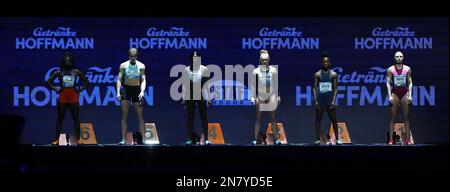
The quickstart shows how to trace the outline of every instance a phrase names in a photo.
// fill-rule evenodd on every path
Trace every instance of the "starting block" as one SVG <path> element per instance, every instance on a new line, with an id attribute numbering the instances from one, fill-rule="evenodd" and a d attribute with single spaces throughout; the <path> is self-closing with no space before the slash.
<path id="1" fill-rule="evenodd" d="M 277 123 L 277 126 L 279 130 L 278 137 L 279 135 L 279 140 L 280 140 L 282 144 L 288 144 L 285 132 L 284 127 L 282 123 Z M 270 123 L 269 123 L 267 128 L 266 135 L 266 140 L 265 140 L 268 145 L 273 144 L 274 144 L 272 124 Z"/>
<path id="2" fill-rule="evenodd" d="M 347 126 L 345 122 L 338 122 L 338 127 L 339 133 L 338 131 L 339 137 L 340 139 L 343 144 L 350 144 L 352 143 L 348 132 Z M 330 138 L 330 142 L 335 143 L 335 137 L 334 130 L 332 124 L 330 125 L 329 134 Z"/>
<path id="3" fill-rule="evenodd" d="M 84 144 L 97 144 L 96 136 L 93 128 L 93 124 L 91 123 L 80 123 L 80 131 L 81 131 L 80 135 L 80 139 L 83 143 Z"/>
<path id="4" fill-rule="evenodd" d="M 146 144 L 160 144 L 160 143 L 156 127 L 155 123 L 145 123 L 143 143 Z"/>
<path id="5" fill-rule="evenodd" d="M 212 144 L 225 144 L 223 135 L 220 123 L 208 123 L 208 139 L 211 143 Z M 200 140 L 200 145 L 203 145 L 205 140 L 204 138 L 204 134 L 202 132 Z"/>
<path id="6" fill-rule="evenodd" d="M 403 143 L 403 141 L 406 137 L 405 128 L 403 127 L 405 127 L 404 123 L 395 123 L 394 128 L 394 132 L 395 134 L 400 136 L 400 140 L 399 141 Z M 410 131 L 410 141 L 411 141 L 413 145 L 414 143 L 414 142 L 411 130 Z"/>

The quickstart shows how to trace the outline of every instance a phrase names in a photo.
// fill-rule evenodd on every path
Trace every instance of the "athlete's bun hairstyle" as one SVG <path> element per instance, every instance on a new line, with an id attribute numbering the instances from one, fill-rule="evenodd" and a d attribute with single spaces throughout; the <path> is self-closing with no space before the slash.
<path id="1" fill-rule="evenodd" d="M 201 57 L 200 53 L 197 51 L 193 51 L 190 55 L 189 59 L 192 61 L 193 60 L 193 56 L 196 55 L 199 57 Z"/>
<path id="2" fill-rule="evenodd" d="M 128 54 L 129 56 L 132 52 L 136 52 L 136 55 L 140 54 L 139 53 L 137 48 L 131 48 L 128 50 Z"/>
<path id="3" fill-rule="evenodd" d="M 330 57 L 329 56 L 328 52 L 325 51 L 320 54 L 322 54 L 322 58 L 326 57 Z"/>
<path id="4" fill-rule="evenodd" d="M 70 60 L 72 64 L 72 68 L 75 68 L 75 64 L 74 59 L 72 53 L 68 52 L 64 53 L 61 59 L 60 64 L 63 69 L 65 67 L 64 63 L 65 65 L 66 58 L 70 58 L 68 59 Z"/>
<path id="5" fill-rule="evenodd" d="M 270 57 L 268 51 L 263 49 L 263 50 L 260 51 L 260 60 L 264 58 L 270 59 Z"/>
<path id="6" fill-rule="evenodd" d="M 193 59 L 194 55 L 199 56 L 197 57 L 201 57 L 200 53 L 197 51 L 193 51 L 190 55 L 189 59 L 190 63 L 189 66 L 191 71 L 192 69 L 193 71 Z"/>

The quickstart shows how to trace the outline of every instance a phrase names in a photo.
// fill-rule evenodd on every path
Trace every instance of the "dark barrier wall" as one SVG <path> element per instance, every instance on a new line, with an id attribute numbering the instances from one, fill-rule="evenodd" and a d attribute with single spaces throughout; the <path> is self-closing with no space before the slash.
<path id="1" fill-rule="evenodd" d="M 91 86 L 80 95 L 81 112 L 80 121 L 93 123 L 98 143 L 115 143 L 120 141 L 120 107 L 115 98 L 115 80 L 121 63 L 128 59 L 127 52 L 130 47 L 137 47 L 140 52 L 138 60 L 146 64 L 147 86 L 144 107 L 145 122 L 156 122 L 161 143 L 176 144 L 184 142 L 186 137 L 186 113 L 180 103 L 170 98 L 170 87 L 179 77 L 170 77 L 170 69 L 177 64 L 188 65 L 188 56 L 194 50 L 200 51 L 204 65 L 219 65 L 225 77 L 225 65 L 257 65 L 261 48 L 269 50 L 272 65 L 278 65 L 281 101 L 277 115 L 285 127 L 288 141 L 293 143 L 312 142 L 314 138 L 314 108 L 311 101 L 313 74 L 320 69 L 322 51 L 329 52 L 333 69 L 340 74 L 337 114 L 338 120 L 346 122 L 353 143 L 380 143 L 385 142 L 389 116 L 385 82 L 386 69 L 394 63 L 394 52 L 400 50 L 405 54 L 405 63 L 411 67 L 414 86 L 411 114 L 411 127 L 417 143 L 448 143 L 448 81 L 449 62 L 448 57 L 448 18 L 203 18 L 0 18 L 0 75 L 0 113 L 22 114 L 27 122 L 22 135 L 22 143 L 47 143 L 53 138 L 55 127 L 57 94 L 46 89 L 43 84 L 53 70 L 59 66 L 59 60 L 64 52 L 70 51 L 74 54 L 76 65 L 90 78 Z M 248 105 L 248 100 L 233 102 L 218 99 L 208 111 L 209 121 L 222 123 L 226 143 L 246 144 L 250 142 L 255 116 L 253 107 Z M 220 92 L 225 96 L 234 88 L 238 94 L 245 93 L 249 84 L 226 81 Z M 134 111 L 130 110 L 129 121 L 130 131 L 136 131 L 137 123 Z M 63 131 L 69 133 L 72 129 L 71 116 L 67 113 Z M 200 133 L 200 121 L 196 120 L 196 130 Z M 328 127 L 326 116 L 322 127 Z M 266 114 L 263 125 L 270 120 Z M 402 120 L 399 110 L 398 122 Z"/>

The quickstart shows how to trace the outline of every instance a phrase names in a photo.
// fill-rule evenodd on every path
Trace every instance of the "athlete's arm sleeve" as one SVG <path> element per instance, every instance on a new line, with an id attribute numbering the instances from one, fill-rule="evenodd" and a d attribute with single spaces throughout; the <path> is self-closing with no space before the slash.
<path id="1" fill-rule="evenodd" d="M 183 101 L 191 98 L 186 98 L 187 95 L 190 95 L 190 90 L 189 77 L 188 77 L 189 75 L 187 69 L 185 68 L 182 73 L 182 97 Z"/>
<path id="2" fill-rule="evenodd" d="M 278 97 L 279 95 L 279 84 L 280 86 L 279 82 L 278 69 L 275 69 L 273 76 L 274 84 L 275 85 L 273 85 L 275 89 L 274 90 Z"/>
<path id="3" fill-rule="evenodd" d="M 251 96 L 254 99 L 258 98 L 257 97 L 257 93 L 256 86 L 258 85 L 256 85 L 258 82 L 258 77 L 256 72 L 254 70 L 252 73 L 251 79 L 250 77 L 251 82 L 250 80 Z"/>
<path id="4" fill-rule="evenodd" d="M 212 100 L 211 86 L 211 82 L 209 81 L 211 78 L 211 74 L 210 76 L 209 69 L 207 68 L 205 68 L 204 75 L 202 78 L 204 83 L 204 85 L 203 85 L 207 90 L 208 101 Z M 202 93 L 203 94 L 204 94 L 203 90 Z"/>

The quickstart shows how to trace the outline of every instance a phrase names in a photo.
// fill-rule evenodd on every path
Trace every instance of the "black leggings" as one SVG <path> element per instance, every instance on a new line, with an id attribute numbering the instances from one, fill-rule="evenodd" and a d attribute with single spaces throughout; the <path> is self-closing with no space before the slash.
<path id="1" fill-rule="evenodd" d="M 56 140 L 58 140 L 61 132 L 64 118 L 64 117 L 68 107 L 70 110 L 73 122 L 73 124 L 77 139 L 78 141 L 80 138 L 80 129 L 79 110 L 79 104 L 77 103 L 64 103 L 58 102 L 57 105 L 57 114 L 56 133 Z"/>
<path id="2" fill-rule="evenodd" d="M 196 104 L 198 106 L 201 119 L 203 132 L 204 134 L 205 140 L 208 140 L 208 124 L 206 108 L 206 101 L 204 100 L 185 100 L 186 104 L 188 116 L 187 120 L 188 136 L 190 140 L 194 140 L 193 134 L 194 120 L 194 116 Z"/>

